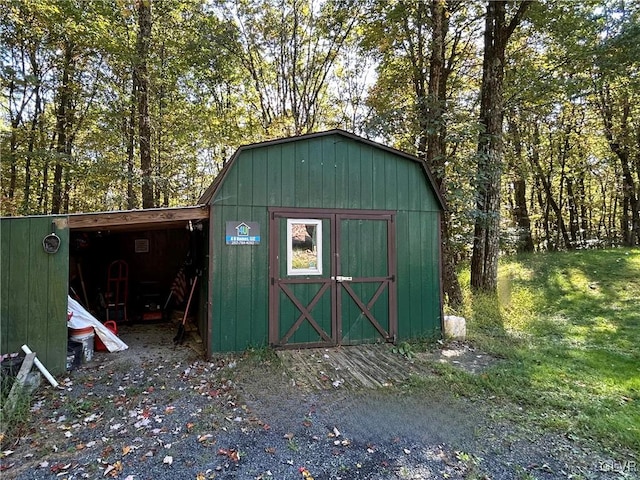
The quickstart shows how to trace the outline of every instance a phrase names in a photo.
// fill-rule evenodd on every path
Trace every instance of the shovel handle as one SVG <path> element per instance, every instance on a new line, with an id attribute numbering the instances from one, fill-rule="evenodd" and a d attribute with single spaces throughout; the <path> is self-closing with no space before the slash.
<path id="1" fill-rule="evenodd" d="M 183 318 L 182 323 L 183 327 L 186 323 L 187 318 L 190 305 L 192 298 L 196 285 L 198 277 L 194 277 L 194 278 L 190 293 L 185 310 L 185 311 Z"/>

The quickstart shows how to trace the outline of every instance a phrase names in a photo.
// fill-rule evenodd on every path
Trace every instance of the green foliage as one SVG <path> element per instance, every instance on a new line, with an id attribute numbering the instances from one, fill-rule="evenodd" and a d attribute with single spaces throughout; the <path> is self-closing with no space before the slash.
<path id="1" fill-rule="evenodd" d="M 392 348 L 392 352 L 398 354 L 399 354 L 407 358 L 407 359 L 411 359 L 415 354 L 413 350 L 413 348 L 411 344 L 407 342 L 402 342 Z"/>
<path id="2" fill-rule="evenodd" d="M 275 366 L 280 366 L 282 361 L 278 355 L 275 349 L 269 346 L 263 345 L 264 346 L 252 347 L 248 348 L 244 353 L 245 357 L 257 363 Z"/>
<path id="3" fill-rule="evenodd" d="M 239 145 L 269 138 L 335 127 L 345 128 L 420 156 L 425 130 L 444 127 L 445 157 L 435 168 L 436 177 L 443 178 L 448 210 L 448 248 L 455 259 L 467 259 L 473 239 L 473 223 L 477 216 L 476 175 L 479 95 L 482 59 L 483 2 L 446 2 L 446 98 L 443 116 L 435 125 L 424 121 L 435 101 L 427 97 L 433 23 L 428 2 L 345 1 L 203 0 L 165 0 L 154 3 L 149 65 L 151 141 L 155 206 L 193 204 Z M 527 20 L 512 35 L 505 67 L 505 117 L 510 127 L 504 138 L 501 244 L 505 252 L 519 251 L 525 203 L 533 242 L 539 251 L 628 243 L 632 197 L 640 198 L 640 156 L 638 152 L 640 10 L 637 3 L 608 0 L 588 0 L 581 2 L 532 2 Z M 0 69 L 4 102 L 1 116 L 0 210 L 3 215 L 50 213 L 56 167 L 63 171 L 59 186 L 69 198 L 68 211 L 96 211 L 138 207 L 141 189 L 136 108 L 137 100 L 133 82 L 138 24 L 135 2 L 87 2 L 76 0 L 1 0 L 0 36 L 3 46 Z M 66 123 L 68 145 L 59 149 L 58 103 L 63 92 L 71 96 Z M 514 192 L 519 180 L 525 193 L 517 203 Z M 557 226 L 566 224 L 568 242 Z M 518 2 L 507 7 L 510 17 Z M 66 64 L 69 78 L 63 81 Z"/>
<path id="4" fill-rule="evenodd" d="M 299 448 L 299 446 L 296 440 L 292 437 L 287 440 L 287 448 L 293 452 L 298 452 Z"/>
<path id="5" fill-rule="evenodd" d="M 5 408 L 7 399 L 15 381 L 15 377 L 3 374 L 0 375 L 0 424 L 6 432 L 6 437 L 0 440 L 3 443 L 19 434 L 19 430 L 28 425 L 28 420 L 30 415 L 31 395 L 26 388 L 20 389 L 14 398 L 15 402 L 11 410 Z"/>
<path id="6" fill-rule="evenodd" d="M 619 172 L 623 162 L 616 159 L 615 146 L 632 151 L 631 130 L 623 118 L 637 118 L 639 35 L 637 27 L 639 12 L 636 4 L 627 4 L 605 0 L 594 0 L 585 2 L 533 3 L 529 21 L 512 44 L 506 87 L 511 106 L 507 111 L 508 122 L 515 127 L 520 127 L 520 139 L 510 133 L 506 138 L 508 175 L 526 183 L 527 195 L 538 195 L 537 201 L 527 202 L 535 244 L 542 250 L 570 249 L 576 246 L 630 244 L 620 223 L 632 223 L 623 216 L 612 222 L 617 206 L 630 200 L 621 200 L 620 192 L 637 196 L 640 192 L 640 175 L 630 175 L 625 182 Z M 513 221 L 521 214 L 522 205 L 514 205 L 513 197 L 503 210 L 504 218 Z M 564 237 L 559 227 L 562 221 L 570 235 Z M 556 212 L 552 205 L 554 201 L 559 206 Z M 547 182 L 548 188 L 540 189 Z"/>
<path id="7" fill-rule="evenodd" d="M 640 250 L 614 249 L 610 250 L 521 256 L 503 259 L 500 266 L 499 293 L 497 297 L 471 296 L 467 291 L 467 307 L 468 329 L 471 340 L 477 347 L 504 360 L 479 377 L 465 377 L 457 375 L 452 385 L 459 391 L 472 396 L 481 392 L 497 396 L 501 401 L 525 407 L 512 414 L 521 420 L 541 427 L 573 432 L 584 438 L 593 438 L 612 447 L 623 447 L 632 450 L 640 449 L 640 376 L 638 368 L 640 353 L 640 297 L 636 294 L 640 286 Z"/>

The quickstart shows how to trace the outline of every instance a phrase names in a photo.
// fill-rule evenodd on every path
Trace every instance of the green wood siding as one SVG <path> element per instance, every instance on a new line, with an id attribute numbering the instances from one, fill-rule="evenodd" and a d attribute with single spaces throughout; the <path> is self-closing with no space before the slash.
<path id="1" fill-rule="evenodd" d="M 440 333 L 440 287 L 438 230 L 439 216 L 438 212 L 399 211 L 396 218 L 396 240 L 398 256 L 398 280 L 397 284 L 398 300 L 398 336 L 399 340 L 421 337 L 431 337 Z"/>
<path id="2" fill-rule="evenodd" d="M 387 220 L 352 220 L 346 219 L 341 221 L 340 232 L 341 252 L 340 256 L 341 272 L 346 275 L 354 277 L 387 277 L 390 269 L 387 260 L 388 243 L 387 238 Z M 342 298 L 341 302 L 342 312 L 342 343 L 352 344 L 379 340 L 380 335 L 349 294 L 340 287 L 339 294 Z M 377 299 L 371 310 L 374 317 L 385 331 L 389 332 L 389 291 L 387 288 Z M 352 283 L 348 284 L 362 302 L 366 305 L 376 292 L 379 286 L 379 281 L 369 283 Z M 361 240 L 367 239 L 366 243 Z"/>
<path id="3" fill-rule="evenodd" d="M 268 329 L 267 313 L 268 307 L 268 254 L 267 231 L 268 217 L 266 208 L 242 205 L 218 207 L 212 217 L 212 225 L 213 238 L 210 239 L 212 268 L 210 289 L 212 293 L 211 313 L 212 333 L 211 343 L 213 352 L 242 350 L 250 346 L 265 345 Z M 261 227 L 262 240 L 260 245 L 252 246 L 229 246 L 225 244 L 225 231 L 226 221 L 245 220 L 258 222 Z"/>
<path id="4" fill-rule="evenodd" d="M 10 353 L 20 351 L 22 345 L 27 344 L 47 368 L 55 374 L 65 371 L 67 335 L 67 329 L 68 253 L 69 233 L 65 217 L 0 218 L 0 293 L 0 343 L 1 353 Z M 42 241 L 45 236 L 52 232 L 52 224 L 56 221 L 56 234 L 61 238 L 61 245 L 57 254 L 48 254 L 43 251 Z"/>
<path id="5" fill-rule="evenodd" d="M 428 181 L 422 168 L 417 162 L 388 150 L 337 133 L 245 148 L 239 152 L 211 202 L 212 239 L 211 266 L 212 351 L 239 351 L 251 346 L 265 345 L 268 338 L 268 289 L 269 285 L 268 244 L 268 207 L 376 210 L 389 210 L 397 212 L 397 253 L 398 337 L 404 339 L 439 334 L 441 321 L 438 230 L 439 232 L 440 204 Z M 260 222 L 262 242 L 255 246 L 229 246 L 225 244 L 225 223 L 232 220 Z"/>

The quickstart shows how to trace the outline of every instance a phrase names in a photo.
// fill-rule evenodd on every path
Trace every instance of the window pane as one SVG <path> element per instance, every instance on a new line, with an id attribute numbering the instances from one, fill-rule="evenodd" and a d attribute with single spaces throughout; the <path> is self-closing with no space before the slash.
<path id="1" fill-rule="evenodd" d="M 322 273 L 321 256 L 321 220 L 306 220 L 288 219 L 288 237 L 287 241 L 288 259 L 288 275 L 317 275 Z"/>

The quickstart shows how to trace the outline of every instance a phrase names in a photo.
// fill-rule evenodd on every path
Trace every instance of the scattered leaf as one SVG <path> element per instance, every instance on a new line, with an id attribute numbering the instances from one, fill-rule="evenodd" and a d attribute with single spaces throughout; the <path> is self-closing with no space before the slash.
<path id="1" fill-rule="evenodd" d="M 215 443 L 215 440 L 211 441 L 209 440 L 213 438 L 213 435 L 211 434 L 203 434 L 198 436 L 197 441 L 200 443 L 208 443 L 210 444 Z"/>
<path id="2" fill-rule="evenodd" d="M 276 448 L 274 447 L 267 447 L 266 449 L 265 447 L 265 452 L 269 454 L 275 454 L 276 452 Z"/>
<path id="3" fill-rule="evenodd" d="M 67 464 L 57 463 L 50 466 L 50 472 L 56 474 L 67 470 L 71 467 L 71 463 Z"/>
<path id="4" fill-rule="evenodd" d="M 300 467 L 299 470 L 304 480 L 314 480 L 313 476 L 311 474 L 308 470 L 308 469 L 304 467 Z"/>
<path id="5" fill-rule="evenodd" d="M 103 474 L 103 476 L 110 476 L 114 478 L 119 476 L 123 469 L 123 465 L 121 461 L 118 461 L 113 464 L 109 465 L 108 465 Z"/>
<path id="6" fill-rule="evenodd" d="M 164 457 L 163 462 L 163 463 L 168 465 L 172 465 L 173 461 L 173 457 L 168 455 Z"/>
<path id="7" fill-rule="evenodd" d="M 109 445 L 102 451 L 101 457 L 104 458 L 108 457 L 110 455 L 114 452 L 114 450 L 113 446 Z"/>
<path id="8" fill-rule="evenodd" d="M 226 449 L 222 448 L 218 450 L 218 455 L 221 455 L 226 456 L 232 461 L 236 463 L 238 463 L 240 459 L 240 456 L 238 451 L 234 449 Z"/>

